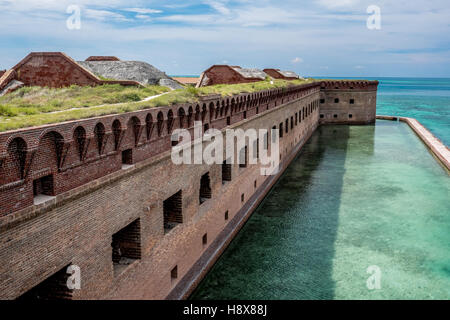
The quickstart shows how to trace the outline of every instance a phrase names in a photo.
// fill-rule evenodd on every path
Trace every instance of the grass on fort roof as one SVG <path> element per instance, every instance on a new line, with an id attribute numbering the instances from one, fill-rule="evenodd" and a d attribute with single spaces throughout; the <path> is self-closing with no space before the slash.
<path id="1" fill-rule="evenodd" d="M 88 87 L 72 86 L 67 88 L 55 89 L 36 87 L 25 87 L 0 98 L 0 132 L 29 127 L 95 117 L 99 116 L 122 113 L 169 105 L 184 103 L 192 103 L 198 101 L 201 96 L 216 94 L 227 96 L 246 92 L 250 93 L 258 91 L 276 88 L 284 88 L 289 86 L 314 82 L 313 79 L 288 81 L 274 80 L 272 84 L 269 80 L 246 84 L 226 85 L 219 85 L 199 88 L 187 87 L 169 92 L 168 88 L 156 86 L 148 86 L 144 88 L 130 87 L 125 87 L 118 85 L 106 85 L 94 87 Z M 165 94 L 149 101 L 141 102 L 145 98 L 163 93 Z"/>

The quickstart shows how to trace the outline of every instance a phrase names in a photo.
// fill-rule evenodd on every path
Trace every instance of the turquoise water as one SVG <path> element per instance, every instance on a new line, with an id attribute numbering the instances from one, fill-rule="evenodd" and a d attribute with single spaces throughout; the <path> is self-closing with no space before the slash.
<path id="1" fill-rule="evenodd" d="M 450 299 L 450 179 L 446 172 L 434 159 L 406 124 L 387 121 L 377 121 L 376 126 L 323 126 L 319 128 L 270 193 L 191 297 L 193 299 Z M 371 266 L 376 266 L 380 272 L 380 289 L 369 290 L 366 283 L 370 275 L 366 270 Z"/>
<path id="2" fill-rule="evenodd" d="M 378 80 L 380 83 L 378 88 L 377 105 L 377 114 L 410 117 L 415 118 L 428 128 L 432 133 L 448 146 L 450 145 L 450 79 L 442 78 L 380 78 L 362 77 L 368 80 Z M 314 77 L 317 78 L 328 78 L 326 77 Z M 347 76 L 345 79 L 352 79 Z M 333 78 L 336 79 L 343 79 L 345 78 Z"/>
<path id="3" fill-rule="evenodd" d="M 377 105 L 377 114 L 386 115 L 406 116 L 415 118 L 428 128 L 433 134 L 444 142 L 447 146 L 450 145 L 450 79 L 425 79 L 403 78 L 381 78 L 379 87 Z"/>

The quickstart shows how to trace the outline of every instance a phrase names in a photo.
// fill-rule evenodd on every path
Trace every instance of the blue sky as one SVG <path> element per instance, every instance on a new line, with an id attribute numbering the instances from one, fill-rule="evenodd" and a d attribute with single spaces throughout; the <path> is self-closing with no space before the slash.
<path id="1" fill-rule="evenodd" d="M 79 61 L 91 55 L 115 55 L 124 60 L 140 60 L 148 62 L 170 74 L 198 74 L 213 64 L 228 64 L 259 68 L 272 67 L 293 70 L 302 75 L 315 76 L 375 76 L 450 77 L 450 8 L 448 0 L 312 0 L 308 1 L 290 0 L 211 0 L 200 1 L 78 0 L 0 0 L 0 69 L 10 68 L 31 51 L 63 51 Z M 81 9 L 81 29 L 69 30 L 66 26 L 66 20 L 71 15 L 66 12 L 68 5 L 78 5 Z M 377 5 L 381 10 L 381 30 L 369 30 L 366 25 L 369 5 Z"/>

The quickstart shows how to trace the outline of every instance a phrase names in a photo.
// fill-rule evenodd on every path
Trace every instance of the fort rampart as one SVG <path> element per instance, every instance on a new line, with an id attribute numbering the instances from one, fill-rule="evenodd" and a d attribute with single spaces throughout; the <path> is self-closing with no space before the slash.
<path id="1" fill-rule="evenodd" d="M 280 143 L 281 172 L 285 169 L 319 124 L 334 123 L 366 124 L 375 122 L 377 81 L 324 81 L 281 89 L 276 89 L 224 98 L 217 96 L 204 97 L 197 103 L 163 107 L 0 133 L 0 299 L 37 296 L 50 298 L 83 299 L 157 299 L 185 297 L 208 267 L 207 261 L 212 261 L 224 247 L 227 227 L 234 226 L 235 232 L 269 189 L 275 178 L 262 176 L 259 164 L 173 165 L 170 155 L 172 131 L 178 128 L 193 130 L 193 121 L 202 121 L 204 130 L 215 128 L 224 131 L 228 128 L 278 129 L 281 134 Z M 72 291 L 61 285 L 67 277 L 64 269 L 70 265 L 80 266 L 82 280 L 81 289 Z"/>

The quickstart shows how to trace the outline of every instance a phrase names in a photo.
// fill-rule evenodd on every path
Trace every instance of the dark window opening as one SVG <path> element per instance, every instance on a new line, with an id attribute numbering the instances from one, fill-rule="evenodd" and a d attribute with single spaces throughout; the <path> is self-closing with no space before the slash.
<path id="1" fill-rule="evenodd" d="M 231 125 L 231 118 L 229 115 L 227 118 L 227 126 Z"/>
<path id="2" fill-rule="evenodd" d="M 257 186 L 257 181 L 255 179 L 254 183 L 254 187 L 256 190 Z"/>
<path id="3" fill-rule="evenodd" d="M 205 124 L 204 125 L 204 133 L 206 133 L 209 129 L 209 124 L 207 123 Z"/>
<path id="4" fill-rule="evenodd" d="M 349 115 L 350 120 L 353 116 L 352 114 L 349 114 Z"/>
<path id="5" fill-rule="evenodd" d="M 206 199 L 211 199 L 212 195 L 212 191 L 211 189 L 209 172 L 208 172 L 201 177 L 200 185 L 200 189 L 199 202 L 201 204 L 208 200 Z"/>
<path id="6" fill-rule="evenodd" d="M 207 244 L 207 234 L 205 233 L 202 238 L 202 243 L 204 248 Z"/>
<path id="7" fill-rule="evenodd" d="M 335 118 L 338 118 L 338 115 L 336 114 L 335 113 L 333 117 Z"/>
<path id="8" fill-rule="evenodd" d="M 243 114 L 244 119 L 247 119 L 247 113 L 245 110 Z"/>
<path id="9" fill-rule="evenodd" d="M 222 165 L 222 182 L 224 183 L 230 181 L 232 181 L 232 167 L 231 163 L 227 163 L 227 160 L 225 160 Z"/>
<path id="10" fill-rule="evenodd" d="M 122 151 L 122 164 L 128 165 L 132 165 L 133 163 L 132 153 L 132 149 L 129 149 Z"/>
<path id="11" fill-rule="evenodd" d="M 256 114 L 259 114 L 259 107 L 257 107 L 256 110 Z"/>
<path id="12" fill-rule="evenodd" d="M 292 130 L 294 126 L 294 121 L 292 116 L 291 118 L 291 130 Z"/>
<path id="13" fill-rule="evenodd" d="M 264 135 L 264 142 L 265 150 L 268 150 L 269 148 L 269 144 L 268 133 L 267 131 Z"/>
<path id="14" fill-rule="evenodd" d="M 248 151 L 248 147 L 246 146 L 240 150 L 239 166 L 240 168 L 244 168 L 247 167 Z"/>
<path id="15" fill-rule="evenodd" d="M 244 202 L 245 198 L 244 194 L 241 194 L 241 202 Z"/>
<path id="16" fill-rule="evenodd" d="M 322 118 L 324 118 L 324 114 L 320 114 L 320 118 L 324 119 Z"/>
<path id="17" fill-rule="evenodd" d="M 224 215 L 225 220 L 226 222 L 229 218 L 229 211 L 226 211 Z"/>
<path id="18" fill-rule="evenodd" d="M 334 102 L 337 103 L 339 103 L 339 99 L 337 98 L 335 98 Z"/>
<path id="19" fill-rule="evenodd" d="M 141 242 L 140 223 L 140 219 L 138 219 L 133 222 L 113 235 L 111 244 L 112 248 L 112 259 L 115 273 L 119 273 L 125 269 L 128 266 L 137 260 L 141 259 Z"/>
<path id="20" fill-rule="evenodd" d="M 172 134 L 171 139 L 171 143 L 172 147 L 174 147 L 178 145 L 179 143 L 179 136 L 174 134 Z"/>
<path id="21" fill-rule="evenodd" d="M 325 99 L 320 99 L 320 103 L 323 104 L 325 103 Z"/>
<path id="22" fill-rule="evenodd" d="M 285 132 L 288 133 L 289 131 L 289 119 L 286 119 L 285 122 Z"/>
<path id="23" fill-rule="evenodd" d="M 179 224 L 183 223 L 182 208 L 182 191 L 179 192 L 167 199 L 163 203 L 164 225 L 165 234 L 167 233 Z"/>
<path id="24" fill-rule="evenodd" d="M 178 278 L 178 273 L 177 266 L 175 266 L 171 271 L 171 280 L 174 281 Z"/>
<path id="25" fill-rule="evenodd" d="M 67 268 L 70 266 L 66 266 L 36 286 L 17 298 L 17 300 L 30 300 L 34 301 L 39 300 L 72 300 L 73 290 L 68 289 L 67 282 L 70 276 L 67 272 Z"/>
<path id="26" fill-rule="evenodd" d="M 259 143 L 260 145 L 259 137 L 256 141 L 256 159 L 259 159 Z"/>
<path id="27" fill-rule="evenodd" d="M 354 99 L 350 99 L 350 104 L 354 104 L 355 102 L 355 100 Z"/>
<path id="28" fill-rule="evenodd" d="M 283 136 L 283 123 L 280 123 L 279 128 L 279 138 L 282 138 Z"/>
<path id="29" fill-rule="evenodd" d="M 50 196 L 54 196 L 54 188 L 53 175 L 50 175 L 37 179 L 33 181 L 33 192 L 34 196 L 45 195 Z"/>

